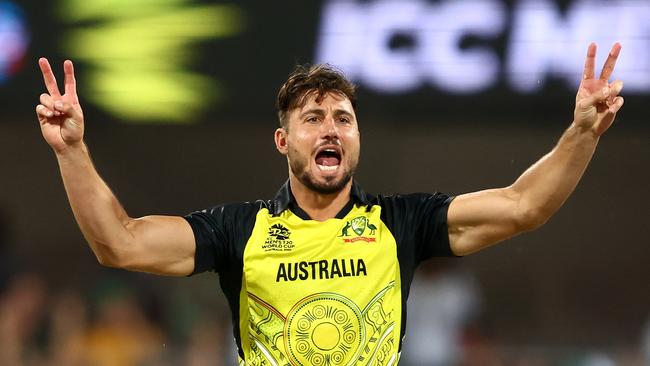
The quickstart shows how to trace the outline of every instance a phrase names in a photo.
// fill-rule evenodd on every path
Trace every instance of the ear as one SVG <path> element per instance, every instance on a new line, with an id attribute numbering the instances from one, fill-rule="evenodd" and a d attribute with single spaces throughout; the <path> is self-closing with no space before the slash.
<path id="1" fill-rule="evenodd" d="M 287 138 L 287 132 L 283 127 L 275 129 L 274 138 L 277 150 L 282 154 L 285 155 L 289 154 L 288 153 Z"/>

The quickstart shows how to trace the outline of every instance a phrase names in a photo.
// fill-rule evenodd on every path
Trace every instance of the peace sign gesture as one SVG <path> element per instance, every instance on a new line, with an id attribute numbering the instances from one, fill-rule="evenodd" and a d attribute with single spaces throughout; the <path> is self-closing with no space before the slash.
<path id="1" fill-rule="evenodd" d="M 73 65 L 69 59 L 64 62 L 64 89 L 65 93 L 61 95 L 53 72 L 47 59 L 45 58 L 39 58 L 39 64 L 48 93 L 44 93 L 40 95 L 40 104 L 36 106 L 36 111 L 43 136 L 46 141 L 57 153 L 61 152 L 71 145 L 80 144 L 83 138 L 84 126 L 83 114 L 76 91 L 76 84 Z"/>
<path id="2" fill-rule="evenodd" d="M 618 43 L 614 44 L 603 67 L 599 79 L 595 78 L 594 68 L 597 45 L 592 42 L 589 46 L 585 63 L 583 78 L 580 84 L 576 98 L 576 107 L 574 113 L 574 123 L 584 130 L 591 130 L 597 138 L 610 127 L 614 120 L 616 114 L 622 106 L 624 102 L 623 98 L 618 95 L 622 89 L 624 83 L 619 80 L 609 83 L 609 79 L 613 71 L 622 46 Z"/>

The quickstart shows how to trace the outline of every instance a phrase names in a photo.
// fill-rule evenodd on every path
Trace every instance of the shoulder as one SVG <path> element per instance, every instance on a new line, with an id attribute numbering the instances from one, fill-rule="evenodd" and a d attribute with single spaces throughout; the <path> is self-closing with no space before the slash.
<path id="1" fill-rule="evenodd" d="M 184 216 L 194 230 L 195 234 L 200 231 L 206 233 L 206 235 L 215 235 L 220 233 L 224 236 L 228 236 L 228 233 L 248 233 L 254 224 L 258 212 L 263 209 L 267 209 L 271 211 L 275 201 L 269 200 L 257 200 L 245 202 L 220 204 L 205 209 L 192 212 Z"/>
<path id="2" fill-rule="evenodd" d="M 226 203 L 217 205 L 201 210 L 193 212 L 187 215 L 188 217 L 195 216 L 228 217 L 231 216 L 240 217 L 248 215 L 255 215 L 260 210 L 265 208 L 270 210 L 276 204 L 271 200 L 255 200 L 257 201 L 252 201 L 232 203 Z"/>
<path id="3" fill-rule="evenodd" d="M 409 228 L 409 230 L 421 229 L 421 225 L 427 226 L 432 223 L 438 224 L 446 221 L 448 208 L 453 198 L 448 195 L 438 192 L 434 193 L 415 193 L 383 195 L 378 195 L 369 203 L 372 205 L 379 205 L 381 208 L 381 215 L 382 219 L 389 227 L 397 229 Z"/>
<path id="4" fill-rule="evenodd" d="M 404 263 L 416 263 L 433 256 L 449 256 L 453 255 L 450 249 L 447 230 L 447 214 L 449 206 L 454 197 L 441 193 L 418 193 L 383 195 L 378 195 L 373 203 L 381 206 L 381 218 L 393 235 L 398 243 L 399 253 Z"/>
<path id="5" fill-rule="evenodd" d="M 454 197 L 438 192 L 434 193 L 413 193 L 403 194 L 379 195 L 374 196 L 370 195 L 371 199 L 369 200 L 371 204 L 380 206 L 387 209 L 414 209 L 420 207 L 426 207 L 433 208 L 448 205 Z"/>

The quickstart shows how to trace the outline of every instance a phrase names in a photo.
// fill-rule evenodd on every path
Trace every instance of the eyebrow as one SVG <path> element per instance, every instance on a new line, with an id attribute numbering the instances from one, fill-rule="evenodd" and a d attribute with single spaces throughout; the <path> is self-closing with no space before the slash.
<path id="1" fill-rule="evenodd" d="M 338 109 L 334 111 L 334 116 L 338 116 L 345 115 L 352 117 L 353 116 L 352 113 L 351 113 L 346 110 L 342 109 Z"/>
<path id="2" fill-rule="evenodd" d="M 301 113 L 301 118 L 303 118 L 307 115 L 311 114 L 315 114 L 320 116 L 324 116 L 325 114 L 325 110 L 321 108 L 312 108 Z M 342 109 L 337 109 L 333 112 L 335 117 L 342 115 L 346 115 L 351 116 L 353 114 L 346 110 Z"/>
<path id="3" fill-rule="evenodd" d="M 302 118 L 310 114 L 316 114 L 320 116 L 324 116 L 325 114 L 325 113 L 324 109 L 320 108 L 313 108 L 307 110 L 302 113 L 301 113 L 300 117 Z"/>

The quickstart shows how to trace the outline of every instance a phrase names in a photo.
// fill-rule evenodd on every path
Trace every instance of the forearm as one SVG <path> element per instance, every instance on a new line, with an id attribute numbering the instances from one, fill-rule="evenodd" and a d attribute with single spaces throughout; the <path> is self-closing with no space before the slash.
<path id="1" fill-rule="evenodd" d="M 107 185 L 101 178 L 94 167 L 87 148 L 85 144 L 81 143 L 56 154 L 66 192 L 76 220 L 83 234 L 100 262 L 109 265 L 115 262 L 116 244 L 127 245 L 132 237 L 126 228 L 129 221 L 129 217 Z"/>
<path id="2" fill-rule="evenodd" d="M 36 110 L 43 137 L 56 154 L 66 192 L 77 223 L 100 263 L 108 266 L 159 274 L 184 276 L 190 274 L 194 267 L 194 259 L 196 246 L 193 232 L 188 222 L 181 216 L 146 216 L 135 220 L 129 217 L 107 185 L 101 178 L 93 166 L 88 150 L 83 141 L 85 123 L 82 110 L 77 96 L 73 65 L 71 61 L 64 61 L 65 85 L 65 94 L 61 95 L 54 75 L 46 58 L 40 58 L 39 63 L 48 92 L 41 94 Z"/>
<path id="3" fill-rule="evenodd" d="M 517 211 L 522 215 L 526 226 L 537 227 L 545 222 L 560 208 L 576 187 L 593 155 L 598 142 L 598 137 L 589 130 L 582 130 L 573 123 L 564 133 L 552 151 L 547 154 L 524 172 L 510 188 L 514 191 L 519 198 Z"/>
<path id="4" fill-rule="evenodd" d="M 509 187 L 482 191 L 465 194 L 456 197 L 449 207 L 447 220 L 450 243 L 453 252 L 460 255 L 468 254 L 523 232 L 531 230 L 543 224 L 559 209 L 576 187 L 593 155 L 599 138 L 612 124 L 617 113 L 624 103 L 623 97 L 619 96 L 623 86 L 622 81 L 608 82 L 621 48 L 618 42 L 614 45 L 603 67 L 600 77 L 596 80 L 594 71 L 596 51 L 596 45 L 592 43 L 588 49 L 583 78 L 578 89 L 573 123 L 562 136 L 553 150 L 529 168 Z"/>

